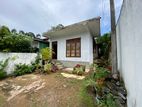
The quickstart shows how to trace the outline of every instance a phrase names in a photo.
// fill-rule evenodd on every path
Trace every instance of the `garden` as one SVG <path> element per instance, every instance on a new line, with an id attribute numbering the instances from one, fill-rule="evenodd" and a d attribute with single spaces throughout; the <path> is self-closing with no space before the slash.
<path id="1" fill-rule="evenodd" d="M 127 93 L 124 85 L 118 74 L 111 74 L 111 64 L 110 57 L 111 49 L 110 34 L 105 34 L 105 35 L 96 39 L 96 43 L 100 49 L 100 51 L 98 54 L 98 58 L 94 60 L 94 64 L 90 66 L 89 72 L 86 72 L 86 66 L 78 64 L 74 66 L 71 72 L 65 72 L 64 67 L 60 67 L 62 64 L 58 62 L 58 63 L 52 60 L 52 55 L 54 52 L 48 47 L 43 49 L 38 53 L 36 53 L 36 57 L 28 64 L 24 63 L 20 63 L 22 61 L 17 61 L 19 63 L 15 63 L 18 57 L 16 56 L 8 57 L 4 60 L 0 61 L 0 106 L 4 107 L 8 106 L 12 103 L 11 107 L 19 107 L 17 106 L 25 107 L 24 104 L 28 104 L 25 106 L 36 107 L 45 107 L 47 106 L 54 107 L 58 106 L 65 107 L 74 105 L 76 107 L 124 107 L 126 106 L 127 98 L 126 100 Z M 10 31 L 8 27 L 2 26 L 0 29 L 0 51 L 4 54 L 9 52 L 24 53 L 35 53 L 36 49 L 32 48 L 31 44 L 34 34 L 30 32 L 25 34 L 23 31 L 18 32 L 14 29 Z M 7 69 L 11 63 L 13 63 L 13 70 L 11 73 L 7 73 Z"/>

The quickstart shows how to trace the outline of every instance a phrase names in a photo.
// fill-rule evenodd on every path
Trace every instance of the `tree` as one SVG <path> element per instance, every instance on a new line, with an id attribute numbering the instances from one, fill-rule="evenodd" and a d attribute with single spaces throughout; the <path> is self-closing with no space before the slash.
<path id="1" fill-rule="evenodd" d="M 11 33 L 16 34 L 17 32 L 17 30 L 16 29 L 12 29 L 11 32 Z"/>
<path id="2" fill-rule="evenodd" d="M 99 57 L 102 57 L 106 59 L 107 61 L 109 59 L 109 55 L 111 50 L 111 38 L 110 33 L 105 33 L 107 34 L 102 35 L 104 36 L 98 37 L 96 41 L 98 46 L 99 46 L 99 51 L 100 49 L 99 53 Z"/>
<path id="3" fill-rule="evenodd" d="M 27 33 L 24 34 L 31 37 L 34 38 L 35 38 L 35 34 L 31 32 L 29 32 Z"/>
<path id="4" fill-rule="evenodd" d="M 51 30 L 49 31 L 55 31 L 63 29 L 65 27 L 61 24 L 56 25 L 58 26 L 52 26 Z"/>
<path id="5" fill-rule="evenodd" d="M 20 29 L 19 34 L 25 34 L 25 33 L 22 29 L 21 31 Z"/>
<path id="6" fill-rule="evenodd" d="M 1 39 L 10 34 L 10 31 L 8 27 L 6 26 L 2 26 L 0 29 L 0 35 Z"/>

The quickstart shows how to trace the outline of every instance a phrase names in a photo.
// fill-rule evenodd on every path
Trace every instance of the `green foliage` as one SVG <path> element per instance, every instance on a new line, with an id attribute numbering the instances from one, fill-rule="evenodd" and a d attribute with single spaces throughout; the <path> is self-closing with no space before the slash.
<path id="1" fill-rule="evenodd" d="M 16 66 L 15 64 L 15 69 L 13 73 L 15 75 L 13 76 L 18 76 L 26 74 L 32 73 L 34 69 L 34 66 L 30 65 L 22 64 L 17 64 Z"/>
<path id="2" fill-rule="evenodd" d="M 43 60 L 48 61 L 52 59 L 52 50 L 51 49 L 47 47 L 48 48 L 45 48 L 41 49 L 42 58 Z"/>
<path id="3" fill-rule="evenodd" d="M 16 34 L 17 32 L 17 30 L 16 29 L 12 29 L 11 32 L 11 33 Z"/>
<path id="4" fill-rule="evenodd" d="M 110 33 L 107 33 L 103 35 L 104 36 L 99 37 L 96 39 L 96 43 L 97 43 L 100 49 L 99 56 L 101 57 L 105 57 L 103 58 L 108 59 L 109 58 L 109 54 L 111 50 L 111 38 Z"/>
<path id="5" fill-rule="evenodd" d="M 103 78 L 106 78 L 110 73 L 108 70 L 108 69 L 101 67 L 96 66 L 96 73 L 95 71 L 94 76 L 95 80 Z"/>
<path id="6" fill-rule="evenodd" d="M 52 64 L 50 63 L 48 63 L 44 65 L 44 72 L 49 73 L 51 73 L 52 68 Z"/>
<path id="7" fill-rule="evenodd" d="M 84 74 L 85 70 L 85 66 L 83 65 L 81 65 L 77 64 L 74 68 L 72 72 L 73 74 L 77 74 L 80 75 Z"/>
<path id="8" fill-rule="evenodd" d="M 0 79 L 2 79 L 6 77 L 7 75 L 6 70 L 5 72 L 5 68 L 6 68 L 8 64 L 9 58 L 4 61 L 0 61 Z"/>
<path id="9" fill-rule="evenodd" d="M 15 37 L 15 41 L 13 41 L 13 45 L 12 52 L 15 52 L 13 51 L 18 52 L 30 52 L 31 47 L 31 43 L 32 39 L 30 37 L 26 36 L 19 36 L 19 35 Z"/>
<path id="10" fill-rule="evenodd" d="M 83 103 L 83 107 L 95 107 L 94 100 L 93 102 L 93 97 L 90 95 L 89 94 L 87 91 L 87 89 L 82 89 L 80 93 L 81 99 Z"/>
<path id="11" fill-rule="evenodd" d="M 33 67 L 33 70 L 36 70 L 41 68 L 40 62 L 41 58 L 40 59 L 40 54 L 38 54 L 35 59 L 35 61 L 31 63 Z"/>
<path id="12" fill-rule="evenodd" d="M 2 39 L 4 37 L 9 35 L 10 33 L 10 32 L 9 28 L 5 26 L 1 26 L 0 29 L 0 38 Z"/>
<path id="13" fill-rule="evenodd" d="M 99 102 L 98 106 L 101 107 L 118 107 L 115 101 L 115 100 L 114 96 L 110 93 L 109 93 L 105 95 L 103 99 Z"/>
<path id="14" fill-rule="evenodd" d="M 27 36 L 23 31 L 20 31 L 20 33 L 17 33 L 16 29 L 12 29 L 11 33 L 9 29 L 10 28 L 3 26 L 1 27 L 0 28 L 0 51 L 3 52 L 31 52 L 31 48 L 32 48 L 31 44 L 32 40 L 32 36 L 31 38 L 28 34 Z"/>
<path id="15" fill-rule="evenodd" d="M 95 105 L 94 98 L 93 97 L 89 91 L 87 87 L 88 87 L 89 81 L 90 78 L 86 78 L 88 79 L 83 80 L 83 84 L 81 85 L 81 89 L 79 93 L 80 93 L 81 100 L 83 105 L 80 106 L 84 107 L 98 107 L 96 106 Z"/>
<path id="16" fill-rule="evenodd" d="M 5 71 L 1 71 L 0 69 L 0 79 L 3 79 L 7 77 L 7 73 Z"/>

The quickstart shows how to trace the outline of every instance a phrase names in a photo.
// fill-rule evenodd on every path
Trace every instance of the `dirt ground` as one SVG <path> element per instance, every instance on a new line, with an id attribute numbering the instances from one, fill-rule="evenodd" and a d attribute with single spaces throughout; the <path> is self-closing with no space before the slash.
<path id="1" fill-rule="evenodd" d="M 82 104 L 83 103 L 80 99 L 80 98 L 79 94 L 82 83 L 83 80 L 79 80 L 72 78 L 67 78 L 62 76 L 61 73 L 55 73 L 47 75 L 39 74 L 31 74 L 18 77 L 14 78 L 10 78 L 0 81 L 0 107 L 83 107 Z"/>

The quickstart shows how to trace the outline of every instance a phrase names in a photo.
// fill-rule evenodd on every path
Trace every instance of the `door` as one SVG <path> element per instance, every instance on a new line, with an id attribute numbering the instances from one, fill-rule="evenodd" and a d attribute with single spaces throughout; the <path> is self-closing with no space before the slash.
<path id="1" fill-rule="evenodd" d="M 52 51 L 53 49 L 52 59 L 57 59 L 57 41 L 53 42 L 52 43 Z"/>

